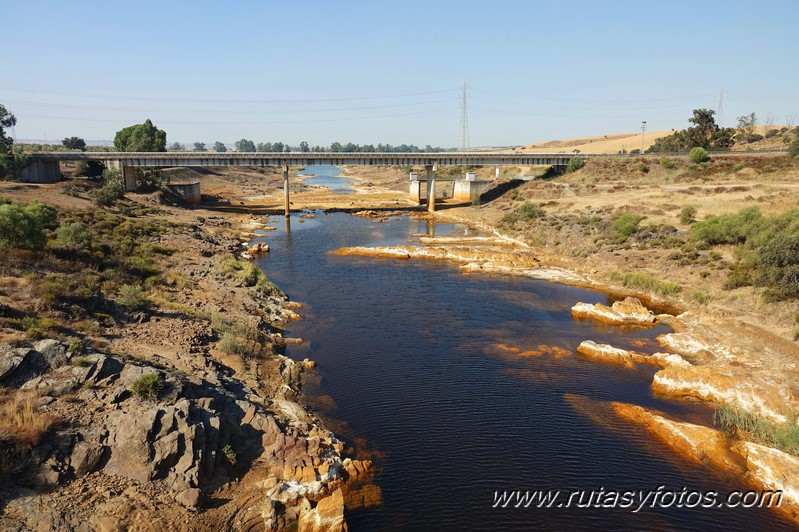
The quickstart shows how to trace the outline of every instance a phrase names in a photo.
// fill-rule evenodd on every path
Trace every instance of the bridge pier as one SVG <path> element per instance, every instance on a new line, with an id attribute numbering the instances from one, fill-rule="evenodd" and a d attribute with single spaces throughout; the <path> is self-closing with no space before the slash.
<path id="1" fill-rule="evenodd" d="M 410 196 L 410 200 L 417 204 L 421 204 L 421 181 L 419 181 L 418 176 L 415 172 L 410 172 L 409 176 L 410 180 L 409 192 Z"/>
<path id="2" fill-rule="evenodd" d="M 427 203 L 429 212 L 435 212 L 435 171 L 436 167 L 433 165 L 426 165 L 425 167 L 427 179 Z"/>
<path id="3" fill-rule="evenodd" d="M 123 181 L 124 189 L 126 192 L 137 191 L 136 175 L 134 166 L 125 165 L 122 160 L 111 160 L 107 161 L 107 168 L 119 170 Z"/>
<path id="4" fill-rule="evenodd" d="M 285 217 L 290 218 L 290 203 L 289 180 L 289 165 L 283 165 L 284 196 L 285 208 Z"/>

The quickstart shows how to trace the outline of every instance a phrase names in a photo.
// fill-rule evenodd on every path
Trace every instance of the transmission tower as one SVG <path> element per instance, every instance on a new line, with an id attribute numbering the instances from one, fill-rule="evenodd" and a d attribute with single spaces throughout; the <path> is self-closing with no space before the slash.
<path id="1" fill-rule="evenodd" d="M 724 112 L 723 103 L 724 93 L 725 91 L 723 87 L 720 91 L 720 94 L 717 114 L 719 119 L 718 123 L 719 127 L 724 128 L 723 110 Z"/>
<path id="2" fill-rule="evenodd" d="M 460 125 L 459 146 L 461 150 L 467 150 L 470 146 L 468 116 L 468 88 L 469 82 L 464 80 L 462 88 L 461 118 Z"/>

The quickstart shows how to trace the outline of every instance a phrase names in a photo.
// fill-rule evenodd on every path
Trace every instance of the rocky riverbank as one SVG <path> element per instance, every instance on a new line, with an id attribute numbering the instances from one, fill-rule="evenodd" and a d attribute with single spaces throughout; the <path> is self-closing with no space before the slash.
<path id="1" fill-rule="evenodd" d="M 96 209 L 80 198 L 55 196 L 59 210 L 53 213 L 53 226 L 76 228 L 88 235 L 78 246 L 53 233 L 42 250 L 4 249 L 5 268 L 0 279 L 0 408 L 0 528 L 7 530 L 224 530 L 344 530 L 344 504 L 362 505 L 379 498 L 369 486 L 372 463 L 344 456 L 344 444 L 300 402 L 302 373 L 315 367 L 311 361 L 296 362 L 282 355 L 285 345 L 299 339 L 283 337 L 283 323 L 300 317 L 301 305 L 290 301 L 253 266 L 237 258 L 243 248 L 240 236 L 260 227 L 260 221 L 245 216 L 190 211 L 157 203 L 157 198 L 145 196 L 123 201 L 109 210 Z M 16 188 L 2 192 L 15 199 Z"/>
<path id="2" fill-rule="evenodd" d="M 653 393 L 674 398 L 705 401 L 711 408 L 741 413 L 776 425 L 775 430 L 790 432 L 799 411 L 799 401 L 794 385 L 799 375 L 795 345 L 745 323 L 699 311 L 670 314 L 652 312 L 637 299 L 630 297 L 611 306 L 577 301 L 572 310 L 575 319 L 589 319 L 624 327 L 650 327 L 662 321 L 676 331 L 656 338 L 664 352 L 649 355 L 593 342 L 589 337 L 576 348 L 578 353 L 597 362 L 619 364 L 630 367 L 644 363 L 659 367 L 652 382 Z M 672 420 L 632 405 L 614 407 L 613 414 L 644 426 L 669 446 L 673 451 L 693 460 L 712 455 L 722 441 L 730 460 L 699 460 L 710 468 L 719 468 L 721 462 L 737 463 L 735 468 L 721 467 L 725 473 L 738 475 L 753 488 L 783 490 L 783 503 L 780 510 L 799 522 L 799 491 L 795 479 L 799 477 L 799 458 L 751 438 L 761 437 L 728 427 L 728 434 L 716 428 Z M 420 240 L 420 246 L 342 248 L 331 253 L 339 255 L 370 256 L 389 259 L 445 260 L 455 263 L 466 273 L 482 272 L 524 276 L 608 291 L 608 283 L 570 269 L 550 266 L 557 261 L 555 256 L 542 257 L 525 244 L 510 246 L 507 237 L 493 243 L 468 237 L 462 240 L 457 238 L 430 238 Z M 630 293 L 625 287 L 611 287 L 615 294 Z M 668 298 L 651 298 L 668 307 Z"/>

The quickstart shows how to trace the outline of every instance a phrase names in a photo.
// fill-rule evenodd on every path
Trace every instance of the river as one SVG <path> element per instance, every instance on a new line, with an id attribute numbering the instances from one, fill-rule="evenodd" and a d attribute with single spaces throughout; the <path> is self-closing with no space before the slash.
<path id="1" fill-rule="evenodd" d="M 664 325 L 647 330 L 626 329 L 571 319 L 570 308 L 575 302 L 609 302 L 603 293 L 537 280 L 484 275 L 463 275 L 451 264 L 334 256 L 326 253 L 343 246 L 404 244 L 432 228 L 430 223 L 401 216 L 380 222 L 339 213 L 316 213 L 311 220 L 292 215 L 289 232 L 280 216 L 269 221 L 280 229 L 267 234 L 271 252 L 256 262 L 293 300 L 304 303 L 303 320 L 288 324 L 286 333 L 306 341 L 287 350 L 291 357 L 317 360 L 319 368 L 306 378 L 305 395 L 330 426 L 376 461 L 375 481 L 382 490 L 382 505 L 346 512 L 351 531 L 394 530 L 672 530 L 695 529 L 755 530 L 788 528 L 786 522 L 766 509 L 686 508 L 645 508 L 639 512 L 606 508 L 494 508 L 496 490 L 561 490 L 564 502 L 570 490 L 682 490 L 715 490 L 724 495 L 735 489 L 747 489 L 742 481 L 724 477 L 681 460 L 643 430 L 608 415 L 592 401 L 622 401 L 662 410 L 682 419 L 707 419 L 709 410 L 695 403 L 658 399 L 649 390 L 654 367 L 629 369 L 582 359 L 574 349 L 585 339 L 648 352 L 659 350 L 652 338 L 668 330 Z M 469 234 L 467 227 L 435 223 L 435 234 Z M 544 352 L 538 356 L 520 356 L 518 350 Z"/>

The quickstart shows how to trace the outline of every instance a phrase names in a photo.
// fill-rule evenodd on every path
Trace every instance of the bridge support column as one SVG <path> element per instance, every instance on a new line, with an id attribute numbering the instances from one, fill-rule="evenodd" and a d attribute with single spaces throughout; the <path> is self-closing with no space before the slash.
<path id="1" fill-rule="evenodd" d="M 435 166 L 431 165 L 427 165 L 425 166 L 427 177 L 427 203 L 429 212 L 435 212 Z"/>
<path id="2" fill-rule="evenodd" d="M 289 180 L 289 165 L 283 165 L 284 196 L 285 210 L 285 215 L 287 218 L 290 217 L 290 203 Z"/>
<path id="3" fill-rule="evenodd" d="M 421 181 L 419 181 L 418 176 L 415 172 L 410 172 L 410 184 L 409 188 L 410 200 L 417 204 L 421 204 Z"/>
<path id="4" fill-rule="evenodd" d="M 136 176 L 135 167 L 131 166 L 127 166 L 121 165 L 120 170 L 123 178 L 124 186 L 124 191 L 136 191 L 137 189 Z"/>

